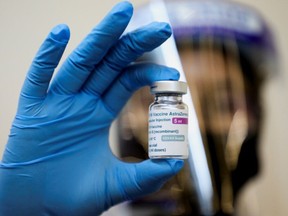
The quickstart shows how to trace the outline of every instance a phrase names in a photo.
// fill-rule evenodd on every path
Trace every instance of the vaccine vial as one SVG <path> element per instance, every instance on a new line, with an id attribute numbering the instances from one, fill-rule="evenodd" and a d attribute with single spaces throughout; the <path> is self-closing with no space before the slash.
<path id="1" fill-rule="evenodd" d="M 149 158 L 153 159 L 172 158 L 184 159 L 188 158 L 188 142 L 187 138 L 188 128 L 188 108 L 186 104 L 182 102 L 182 95 L 187 94 L 187 83 L 180 81 L 159 81 L 152 84 L 150 88 L 151 94 L 155 95 L 155 100 L 149 107 L 149 115 L 148 138 L 148 150 Z"/>

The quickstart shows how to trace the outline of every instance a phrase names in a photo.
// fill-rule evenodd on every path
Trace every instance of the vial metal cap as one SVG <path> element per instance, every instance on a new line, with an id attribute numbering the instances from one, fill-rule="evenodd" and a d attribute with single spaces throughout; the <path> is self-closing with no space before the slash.
<path id="1" fill-rule="evenodd" d="M 150 87 L 150 90 L 151 94 L 166 93 L 171 93 L 186 94 L 187 92 L 187 85 L 185 82 L 179 81 L 156 81 L 158 82 L 154 82 Z"/>

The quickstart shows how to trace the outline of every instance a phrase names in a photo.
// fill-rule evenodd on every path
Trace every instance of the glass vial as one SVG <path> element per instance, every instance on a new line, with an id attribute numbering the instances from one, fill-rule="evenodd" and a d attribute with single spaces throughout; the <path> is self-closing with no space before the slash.
<path id="1" fill-rule="evenodd" d="M 150 88 L 151 94 L 155 95 L 155 101 L 149 106 L 148 149 L 149 158 L 153 159 L 170 158 L 175 158 L 184 159 L 188 158 L 188 142 L 187 138 L 188 128 L 188 108 L 186 104 L 182 102 L 182 95 L 187 93 L 187 85 L 185 82 L 177 81 L 159 81 L 152 84 Z"/>

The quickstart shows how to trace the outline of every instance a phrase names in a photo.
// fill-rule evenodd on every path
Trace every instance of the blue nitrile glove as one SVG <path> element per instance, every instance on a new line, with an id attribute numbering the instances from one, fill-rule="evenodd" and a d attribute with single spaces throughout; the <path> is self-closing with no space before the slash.
<path id="1" fill-rule="evenodd" d="M 125 200 L 129 200 L 158 190 L 168 179 L 179 171 L 183 165 L 183 160 L 147 160 L 140 163 L 125 163 L 116 158 L 110 150 L 108 141 L 109 129 L 111 124 L 134 91 L 157 80 L 178 79 L 179 75 L 176 70 L 162 66 L 147 64 L 140 64 L 128 65 L 145 52 L 153 49 L 158 46 L 170 36 L 171 32 L 169 25 L 162 23 L 153 23 L 126 35 L 120 38 L 132 15 L 133 8 L 129 2 L 121 2 L 113 8 L 100 24 L 96 27 L 71 54 L 59 69 L 54 79 L 50 82 L 51 77 L 64 51 L 70 35 L 68 27 L 64 25 L 58 25 L 50 33 L 40 48 L 29 70 L 21 92 L 18 109 L 0 167 L 0 216 L 70 215 L 97 215 L 113 205 Z"/>

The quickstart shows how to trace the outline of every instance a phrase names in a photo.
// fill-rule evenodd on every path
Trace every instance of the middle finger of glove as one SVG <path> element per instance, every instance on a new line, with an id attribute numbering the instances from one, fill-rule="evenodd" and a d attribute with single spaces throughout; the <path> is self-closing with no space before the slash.
<path id="1" fill-rule="evenodd" d="M 159 46 L 170 37 L 171 33 L 171 29 L 169 24 L 160 22 L 154 22 L 147 25 L 123 36 L 115 46 L 111 48 L 103 60 L 97 67 L 93 73 L 89 78 L 83 89 L 86 93 L 98 96 L 102 95 L 110 86 L 119 75 L 126 66 L 134 61 L 144 53 L 152 50 Z"/>

